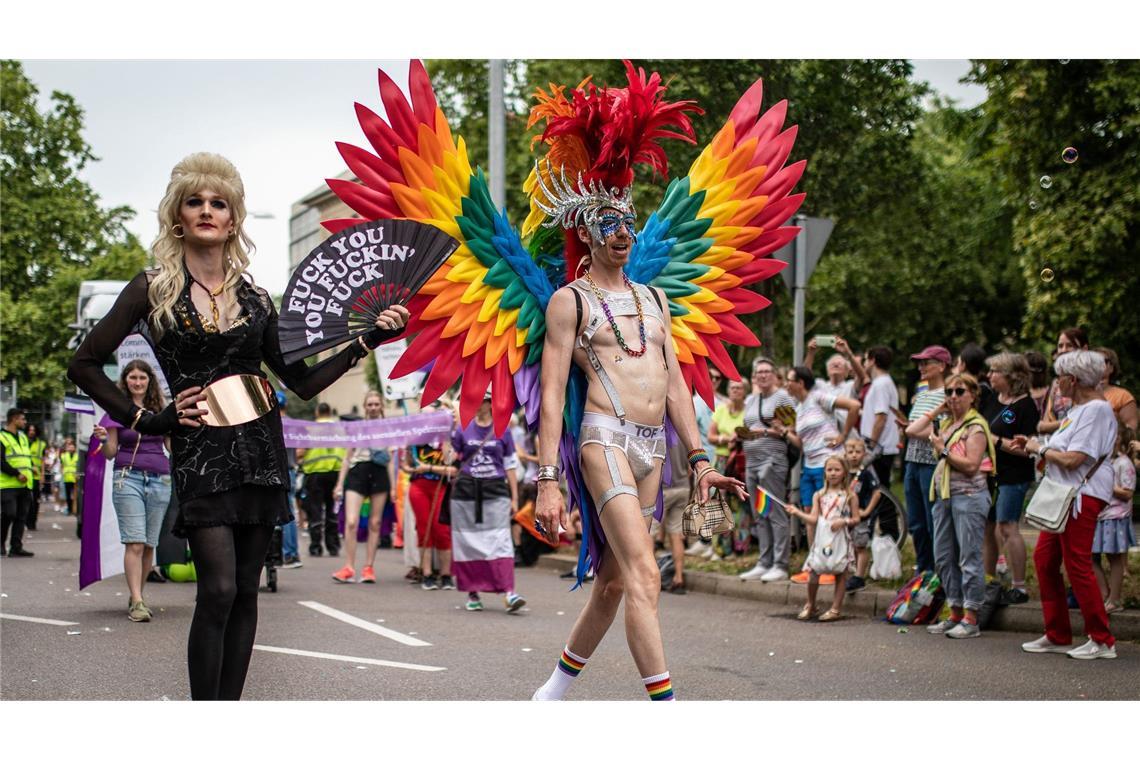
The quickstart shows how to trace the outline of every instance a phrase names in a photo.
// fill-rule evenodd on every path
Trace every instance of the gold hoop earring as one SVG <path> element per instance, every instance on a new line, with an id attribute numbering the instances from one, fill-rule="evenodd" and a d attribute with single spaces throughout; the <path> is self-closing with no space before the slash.
<path id="1" fill-rule="evenodd" d="M 174 224 L 171 229 L 171 235 L 176 238 L 180 239 L 184 238 L 184 231 L 182 224 Z M 179 229 L 183 234 L 175 234 L 174 231 L 175 228 Z"/>

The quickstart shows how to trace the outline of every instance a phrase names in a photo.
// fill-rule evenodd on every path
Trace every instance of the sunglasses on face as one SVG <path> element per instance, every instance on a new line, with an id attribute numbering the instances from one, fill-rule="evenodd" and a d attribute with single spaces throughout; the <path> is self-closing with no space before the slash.
<path id="1" fill-rule="evenodd" d="M 634 237 L 636 220 L 634 216 L 621 216 L 614 214 L 602 216 L 598 223 L 598 228 L 603 237 L 607 237 L 616 233 L 620 227 L 624 226 L 629 236 Z"/>
<path id="2" fill-rule="evenodd" d="M 961 387 L 955 387 L 946 389 L 946 394 L 952 396 L 962 396 L 969 392 L 967 388 Z"/>

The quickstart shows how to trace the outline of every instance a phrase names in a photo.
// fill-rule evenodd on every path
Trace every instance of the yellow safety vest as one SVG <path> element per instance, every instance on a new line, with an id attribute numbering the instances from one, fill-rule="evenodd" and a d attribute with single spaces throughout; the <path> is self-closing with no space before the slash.
<path id="1" fill-rule="evenodd" d="M 33 489 L 32 470 L 32 462 L 30 450 L 30 443 L 25 434 L 19 431 L 15 434 L 3 428 L 0 432 L 0 443 L 3 447 L 5 459 L 8 464 L 25 475 L 26 483 L 21 483 L 17 477 L 0 471 L 0 489 Z"/>
<path id="2" fill-rule="evenodd" d="M 76 478 L 78 456 L 77 452 L 62 452 L 60 455 L 62 480 L 65 483 L 76 483 Z"/>
<path id="3" fill-rule="evenodd" d="M 40 479 L 40 473 L 42 472 L 43 456 L 46 449 L 46 440 L 38 439 L 30 443 L 30 452 L 32 463 L 32 472 L 37 481 Z"/>
<path id="4" fill-rule="evenodd" d="M 344 448 L 311 448 L 306 450 L 300 465 L 301 472 L 305 474 L 332 472 L 339 472 L 346 451 Z M 320 423 L 332 423 L 336 420 L 327 419 L 316 421 Z"/>

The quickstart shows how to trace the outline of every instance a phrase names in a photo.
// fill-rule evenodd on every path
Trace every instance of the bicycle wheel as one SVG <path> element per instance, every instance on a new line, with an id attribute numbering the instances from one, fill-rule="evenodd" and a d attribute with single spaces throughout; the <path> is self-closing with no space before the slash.
<path id="1" fill-rule="evenodd" d="M 908 527 L 905 507 L 894 495 L 889 489 L 879 488 L 881 497 L 873 519 L 877 519 L 878 531 L 883 534 L 891 535 L 895 540 L 897 546 L 901 549 L 906 540 Z"/>

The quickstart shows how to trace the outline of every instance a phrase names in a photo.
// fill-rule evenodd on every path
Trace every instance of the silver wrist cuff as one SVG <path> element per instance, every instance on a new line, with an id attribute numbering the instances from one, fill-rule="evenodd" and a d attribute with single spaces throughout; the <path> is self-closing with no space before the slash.
<path id="1" fill-rule="evenodd" d="M 537 480 L 540 481 L 547 480 L 556 482 L 560 480 L 560 468 L 556 465 L 542 465 L 538 467 Z"/>

